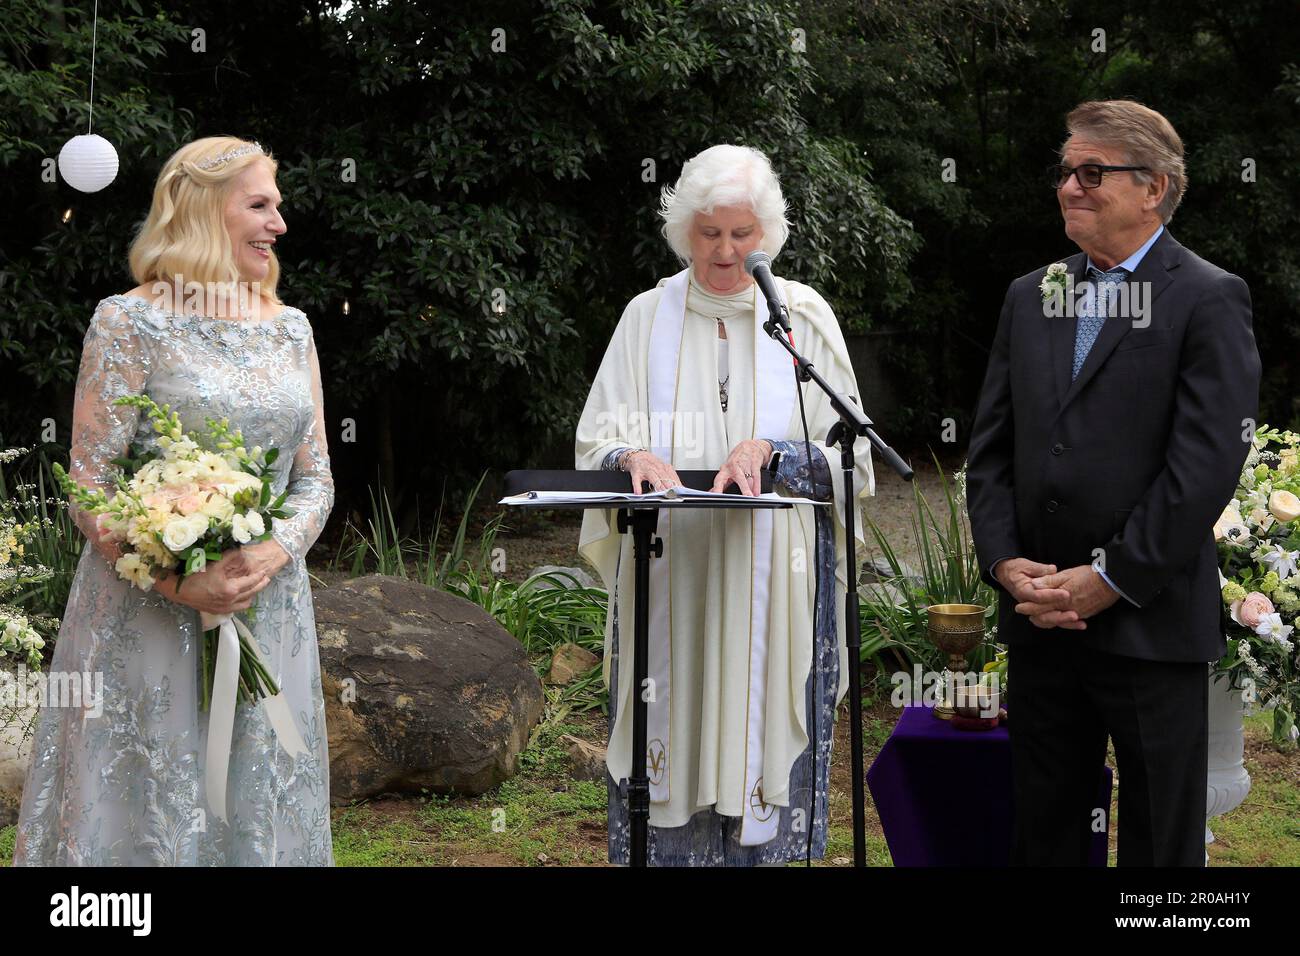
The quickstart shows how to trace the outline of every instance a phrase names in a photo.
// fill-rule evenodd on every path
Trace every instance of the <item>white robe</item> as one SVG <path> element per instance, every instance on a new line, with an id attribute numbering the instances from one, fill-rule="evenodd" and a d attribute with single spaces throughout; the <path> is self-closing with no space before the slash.
<path id="1" fill-rule="evenodd" d="M 805 690 L 812 658 L 815 585 L 815 524 L 811 505 L 772 511 L 662 511 L 657 532 L 666 539 L 664 557 L 652 559 L 650 731 L 651 826 L 683 826 L 695 812 L 711 807 L 722 815 L 743 817 L 741 843 L 753 846 L 775 836 L 776 806 L 789 806 L 790 767 L 810 742 L 805 719 Z M 576 443 L 576 468 L 599 469 L 609 451 L 622 446 L 650 447 L 680 470 L 717 470 L 738 441 L 752 437 L 803 441 L 791 359 L 761 331 L 766 309 L 754 287 L 728 323 L 730 398 L 725 416 L 719 404 L 717 375 L 718 335 L 713 312 L 685 271 L 631 300 L 613 334 L 580 420 Z M 607 755 L 609 772 L 617 781 L 631 775 L 633 652 L 633 568 L 631 536 L 618 534 L 615 511 L 586 511 L 578 550 L 594 567 L 619 607 L 620 659 L 617 714 Z M 837 390 L 858 397 L 857 387 L 839 325 L 825 299 L 806 285 L 780 280 L 789 307 L 795 344 Z M 843 606 L 847 575 L 842 515 L 844 490 L 839 451 L 822 443 L 837 418 L 821 390 L 810 383 L 803 387 L 810 437 L 830 465 L 835 495 L 837 633 L 840 645 L 840 699 L 848 689 Z M 858 440 L 854 478 L 858 556 L 866 554 L 859 499 L 875 492 L 868 442 Z M 606 628 L 606 682 L 609 678 L 612 614 Z"/>

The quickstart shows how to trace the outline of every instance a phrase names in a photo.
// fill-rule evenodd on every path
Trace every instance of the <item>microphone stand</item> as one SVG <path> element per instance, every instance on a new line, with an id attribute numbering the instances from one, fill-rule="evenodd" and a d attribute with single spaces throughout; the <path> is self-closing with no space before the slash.
<path id="1" fill-rule="evenodd" d="M 846 643 L 849 657 L 854 851 L 854 867 L 866 867 L 865 818 L 865 778 L 863 750 L 860 647 L 861 643 L 861 625 L 859 614 L 853 480 L 854 466 L 854 444 L 858 436 L 865 436 L 880 455 L 905 481 L 913 480 L 913 470 L 874 431 L 872 422 L 850 398 L 836 391 L 789 340 L 790 326 L 785 304 L 768 300 L 769 318 L 763 325 L 765 333 L 782 345 L 796 362 L 798 380 L 805 383 L 811 380 L 825 393 L 840 419 L 827 434 L 826 444 L 840 447 L 845 492 L 844 525 L 846 529 L 848 581 L 845 600 Z"/>

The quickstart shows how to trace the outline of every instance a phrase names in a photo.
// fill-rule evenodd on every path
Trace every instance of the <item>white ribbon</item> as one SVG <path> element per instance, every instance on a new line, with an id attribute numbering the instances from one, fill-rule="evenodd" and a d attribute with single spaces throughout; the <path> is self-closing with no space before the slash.
<path id="1" fill-rule="evenodd" d="M 232 614 L 218 615 L 200 612 L 203 632 L 219 627 L 218 646 L 209 720 L 205 772 L 205 790 L 209 808 L 223 823 L 227 821 L 226 794 L 240 671 L 240 634 L 247 638 L 255 659 L 270 671 L 257 653 L 256 641 L 246 625 Z M 270 723 L 280 744 L 291 757 L 309 753 L 295 724 L 282 688 L 276 695 L 262 699 Z"/>

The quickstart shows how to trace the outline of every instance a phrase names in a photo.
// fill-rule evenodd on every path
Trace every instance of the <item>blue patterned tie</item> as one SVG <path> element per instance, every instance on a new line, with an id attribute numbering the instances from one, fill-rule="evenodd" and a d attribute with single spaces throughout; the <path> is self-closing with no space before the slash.
<path id="1" fill-rule="evenodd" d="M 1100 331 L 1109 311 L 1108 307 L 1116 288 L 1127 278 L 1127 271 L 1119 266 L 1105 273 L 1093 266 L 1088 266 L 1087 277 L 1094 285 L 1093 295 L 1083 300 L 1078 311 L 1071 381 L 1077 377 Z"/>

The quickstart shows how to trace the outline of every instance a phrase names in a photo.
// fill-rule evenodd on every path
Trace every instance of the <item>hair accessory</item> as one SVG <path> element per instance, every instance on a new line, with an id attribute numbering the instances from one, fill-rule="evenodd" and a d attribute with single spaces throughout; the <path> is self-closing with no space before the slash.
<path id="1" fill-rule="evenodd" d="M 216 157 L 193 164 L 196 169 L 205 171 L 221 164 L 242 156 L 256 153 L 264 155 L 264 151 L 260 143 L 254 142 L 226 152 Z"/>

